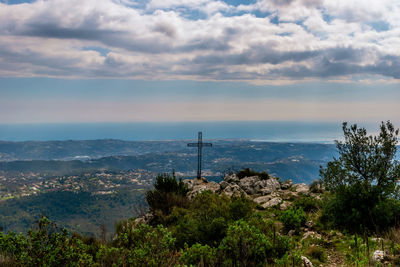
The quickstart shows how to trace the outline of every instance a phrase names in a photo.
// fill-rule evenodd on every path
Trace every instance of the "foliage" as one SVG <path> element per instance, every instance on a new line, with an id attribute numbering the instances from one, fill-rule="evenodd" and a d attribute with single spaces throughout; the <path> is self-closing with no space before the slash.
<path id="1" fill-rule="evenodd" d="M 119 263 L 123 262 L 123 265 L 136 266 L 158 266 L 172 264 L 176 260 L 173 249 L 175 242 L 175 238 L 173 238 L 171 232 L 166 228 L 161 225 L 154 227 L 144 224 L 135 225 L 134 221 L 130 220 L 120 222 L 117 228 L 117 235 L 112 247 L 110 248 L 105 247 L 102 251 L 99 252 L 98 258 L 103 262 L 110 262 L 110 258 L 114 258 L 116 253 L 124 256 L 117 258 Z"/>
<path id="2" fill-rule="evenodd" d="M 208 266 L 216 266 L 218 262 L 217 252 L 217 248 L 213 248 L 207 245 L 202 245 L 198 243 L 197 243 L 190 247 L 190 248 L 186 246 L 186 247 L 183 251 L 182 249 L 180 260 L 181 262 L 188 265 L 201 266 L 207 267 Z"/>
<path id="3" fill-rule="evenodd" d="M 292 230 L 296 230 L 296 232 L 299 232 L 301 226 L 303 226 L 306 221 L 306 216 L 302 208 L 301 208 L 292 207 L 282 212 L 279 218 L 282 222 L 286 231 Z"/>
<path id="4" fill-rule="evenodd" d="M 187 186 L 183 183 L 182 179 L 177 180 L 174 173 L 171 175 L 165 174 L 161 174 L 157 176 L 154 186 L 154 190 L 150 190 L 146 192 L 146 199 L 150 209 L 154 217 L 153 224 L 162 223 L 165 218 L 165 216 L 169 215 L 174 207 L 186 207 L 188 203 L 186 196 L 188 190 Z"/>
<path id="5" fill-rule="evenodd" d="M 245 168 L 237 172 L 237 175 L 239 179 L 241 179 L 245 177 L 258 176 L 260 179 L 265 180 L 269 179 L 269 174 L 266 172 L 265 171 L 261 172 L 257 172 L 252 170 L 248 168 Z"/>
<path id="6" fill-rule="evenodd" d="M 322 201 L 318 199 L 315 198 L 315 197 L 303 195 L 299 197 L 294 200 L 294 206 L 298 208 L 302 208 L 305 212 L 315 212 L 319 210 L 322 206 Z"/>
<path id="7" fill-rule="evenodd" d="M 18 265 L 31 266 L 48 266 L 91 265 L 93 262 L 92 256 L 87 253 L 87 247 L 81 240 L 74 238 L 68 238 L 68 232 L 66 229 L 58 230 L 54 224 L 44 217 L 39 222 L 39 229 L 35 231 L 30 230 L 26 237 L 12 233 L 6 234 L 0 233 L 0 250 L 15 261 Z"/>
<path id="8" fill-rule="evenodd" d="M 169 217 L 168 222 L 173 232 L 177 239 L 177 247 L 183 247 L 184 243 L 192 245 L 198 242 L 202 244 L 207 244 L 211 246 L 214 246 L 220 242 L 225 235 L 227 227 L 229 223 L 239 219 L 248 217 L 252 212 L 252 208 L 255 206 L 253 202 L 243 197 L 235 197 L 231 199 L 225 196 L 220 195 L 207 191 L 202 192 L 193 199 L 187 209 L 175 209 Z"/>
<path id="9" fill-rule="evenodd" d="M 343 123 L 344 142 L 336 141 L 336 145 L 340 156 L 327 164 L 327 168 L 321 168 L 320 174 L 326 187 L 333 195 L 332 199 L 326 206 L 324 210 L 325 221 L 331 220 L 335 226 L 347 229 L 352 232 L 362 233 L 366 231 L 377 232 L 383 231 L 394 224 L 400 215 L 400 205 L 398 199 L 398 189 L 397 182 L 400 178 L 400 164 L 395 159 L 398 132 L 389 121 L 381 124 L 379 135 L 375 136 L 368 135 L 366 130 L 355 125 L 347 127 L 347 123 Z"/>
<path id="10" fill-rule="evenodd" d="M 231 266 L 262 266 L 267 263 L 268 258 L 272 256 L 272 244 L 268 238 L 257 228 L 248 224 L 244 220 L 239 220 L 229 226 L 226 237 L 222 241 L 218 249 L 224 262 L 224 265 Z"/>

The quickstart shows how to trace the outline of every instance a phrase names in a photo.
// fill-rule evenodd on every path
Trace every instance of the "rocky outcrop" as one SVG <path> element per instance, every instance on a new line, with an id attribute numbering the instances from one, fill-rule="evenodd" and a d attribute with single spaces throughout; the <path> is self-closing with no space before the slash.
<path id="1" fill-rule="evenodd" d="M 196 179 L 184 180 L 184 182 L 188 187 L 190 191 L 188 193 L 188 198 L 191 199 L 193 198 L 203 191 L 210 191 L 214 193 L 219 193 L 221 190 L 221 186 L 217 183 L 212 181 L 208 181 L 204 178 L 200 179 Z"/>
<path id="2" fill-rule="evenodd" d="M 260 207 L 265 208 L 277 207 L 284 210 L 291 206 L 293 199 L 303 194 L 310 194 L 309 186 L 305 184 L 295 184 L 290 180 L 279 182 L 277 178 L 270 176 L 270 178 L 264 180 L 257 176 L 244 177 L 240 180 L 236 174 L 225 175 L 223 180 L 219 184 L 211 181 L 209 183 L 205 178 L 199 179 L 184 180 L 184 183 L 188 185 L 189 190 L 188 197 L 191 199 L 203 191 L 208 190 L 218 194 L 223 194 L 229 197 L 238 196 L 244 196 L 251 199 Z"/>

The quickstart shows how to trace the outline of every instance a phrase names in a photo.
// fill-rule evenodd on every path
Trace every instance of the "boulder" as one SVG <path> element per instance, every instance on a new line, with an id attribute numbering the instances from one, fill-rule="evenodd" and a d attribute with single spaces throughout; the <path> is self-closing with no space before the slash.
<path id="1" fill-rule="evenodd" d="M 257 191 L 255 187 L 255 184 L 260 181 L 260 178 L 257 176 L 252 176 L 250 177 L 246 177 L 240 180 L 239 185 L 247 194 L 253 195 L 257 193 Z"/>
<path id="2" fill-rule="evenodd" d="M 225 181 L 222 181 L 219 183 L 221 187 L 221 190 L 223 190 L 230 185 L 229 183 Z"/>
<path id="3" fill-rule="evenodd" d="M 293 182 L 290 178 L 289 180 L 287 180 L 281 183 L 281 188 L 285 190 L 288 189 L 293 186 Z"/>
<path id="4" fill-rule="evenodd" d="M 277 197 L 273 198 L 265 203 L 261 205 L 264 208 L 268 208 L 276 206 L 280 204 L 281 202 L 282 204 L 282 199 L 280 197 Z"/>
<path id="5" fill-rule="evenodd" d="M 228 184 L 221 192 L 229 197 L 236 196 L 240 196 L 242 195 L 247 196 L 246 192 L 239 187 L 239 185 L 235 184 Z"/>
<path id="6" fill-rule="evenodd" d="M 295 187 L 295 192 L 299 194 L 308 194 L 309 192 L 309 186 L 304 183 L 299 183 L 301 184 L 296 184 Z"/>
<path id="7" fill-rule="evenodd" d="M 271 179 L 257 181 L 254 185 L 255 190 L 256 188 L 257 193 L 261 193 L 263 195 L 267 195 L 272 193 L 280 189 L 280 185 L 276 178 L 269 178 Z"/>
<path id="8" fill-rule="evenodd" d="M 184 180 L 190 190 L 187 195 L 189 199 L 191 199 L 198 195 L 200 193 L 204 191 L 210 191 L 214 193 L 219 193 L 221 189 L 220 185 L 217 183 L 212 181 L 210 182 L 204 179 L 193 179 L 189 180 Z"/>
<path id="9" fill-rule="evenodd" d="M 230 174 L 226 175 L 224 178 L 224 182 L 225 181 L 228 183 L 239 183 L 240 180 L 236 174 L 234 174 L 228 175 Z"/>
<path id="10" fill-rule="evenodd" d="M 267 196 L 261 196 L 253 199 L 253 201 L 259 205 L 261 205 L 269 201 L 270 199 L 271 201 L 271 196 L 269 195 L 265 195 Z"/>

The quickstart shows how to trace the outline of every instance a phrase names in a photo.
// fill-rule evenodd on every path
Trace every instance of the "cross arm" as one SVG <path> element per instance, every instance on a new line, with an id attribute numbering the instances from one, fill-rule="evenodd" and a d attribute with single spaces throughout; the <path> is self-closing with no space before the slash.
<path id="1" fill-rule="evenodd" d="M 212 143 L 202 143 L 202 146 L 205 147 L 212 147 Z"/>
<path id="2" fill-rule="evenodd" d="M 190 147 L 198 147 L 198 143 L 188 143 L 187 146 Z"/>

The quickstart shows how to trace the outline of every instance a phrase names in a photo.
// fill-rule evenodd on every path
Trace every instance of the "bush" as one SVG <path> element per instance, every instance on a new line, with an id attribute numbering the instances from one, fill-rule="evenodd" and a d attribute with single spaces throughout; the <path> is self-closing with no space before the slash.
<path id="1" fill-rule="evenodd" d="M 217 246 L 224 237 L 226 233 L 227 225 L 232 222 L 239 219 L 246 218 L 252 213 L 253 202 L 243 197 L 232 198 L 222 195 L 218 195 L 208 191 L 204 191 L 194 198 L 187 209 L 175 208 L 167 220 L 177 240 L 177 246 L 182 248 L 185 243 L 192 245 L 196 243 L 207 244 L 211 246 Z"/>
<path id="2" fill-rule="evenodd" d="M 272 245 L 270 241 L 258 228 L 251 226 L 243 220 L 239 220 L 229 226 L 226 237 L 222 241 L 218 248 L 220 257 L 223 261 L 224 265 L 233 266 L 264 266 L 267 262 L 268 258 L 272 256 Z"/>
<path id="3" fill-rule="evenodd" d="M 217 248 L 213 248 L 207 245 L 203 245 L 196 243 L 198 244 L 194 244 L 191 248 L 186 247 L 185 250 L 182 250 L 181 253 L 180 261 L 184 264 L 196 266 L 205 266 L 203 267 L 212 266 L 216 266 L 218 261 L 217 254 Z"/>
<path id="4" fill-rule="evenodd" d="M 0 250 L 11 262 L 15 262 L 19 266 L 65 266 L 69 265 L 84 266 L 89 266 L 93 265 L 93 261 L 92 256 L 87 253 L 88 248 L 80 239 L 74 238 L 68 238 L 69 232 L 65 229 L 60 229 L 56 227 L 54 223 L 50 222 L 46 217 L 42 217 L 39 222 L 39 230 L 29 230 L 26 237 L 21 234 L 17 235 L 13 233 L 6 234 L 0 233 Z"/>
<path id="5" fill-rule="evenodd" d="M 305 212 L 315 212 L 319 210 L 322 206 L 322 201 L 310 196 L 302 196 L 294 200 L 294 206 L 298 208 L 302 208 Z"/>
<path id="6" fill-rule="evenodd" d="M 150 211 L 153 215 L 153 219 L 152 223 L 155 225 L 164 222 L 165 216 L 169 215 L 174 207 L 187 207 L 188 203 L 188 199 L 186 197 L 188 190 L 187 186 L 183 183 L 182 179 L 177 180 L 174 174 L 171 176 L 166 174 L 162 174 L 157 176 L 154 186 L 155 189 L 146 192 L 146 200 L 149 206 Z"/>
<path id="7" fill-rule="evenodd" d="M 144 224 L 135 225 L 135 223 L 131 220 L 120 222 L 117 228 L 117 235 L 112 248 L 105 247 L 103 251 L 99 255 L 99 260 L 103 262 L 112 262 L 109 257 L 114 258 L 119 252 L 120 256 L 117 260 L 120 264 L 122 260 L 123 265 L 134 266 L 162 266 L 170 264 L 173 265 L 177 260 L 174 250 L 175 240 L 169 230 L 161 225 L 154 227 Z"/>
<path id="8" fill-rule="evenodd" d="M 279 219 L 281 220 L 283 224 L 286 231 L 293 230 L 294 230 L 299 233 L 300 227 L 302 227 L 306 221 L 306 216 L 302 208 L 291 207 L 285 211 L 282 212 Z"/>
<path id="9" fill-rule="evenodd" d="M 261 172 L 257 172 L 252 170 L 248 168 L 245 168 L 245 169 L 238 171 L 237 174 L 238 178 L 241 179 L 245 177 L 256 176 L 258 176 L 260 179 L 265 180 L 269 179 L 269 174 L 266 172 L 265 171 Z"/>

